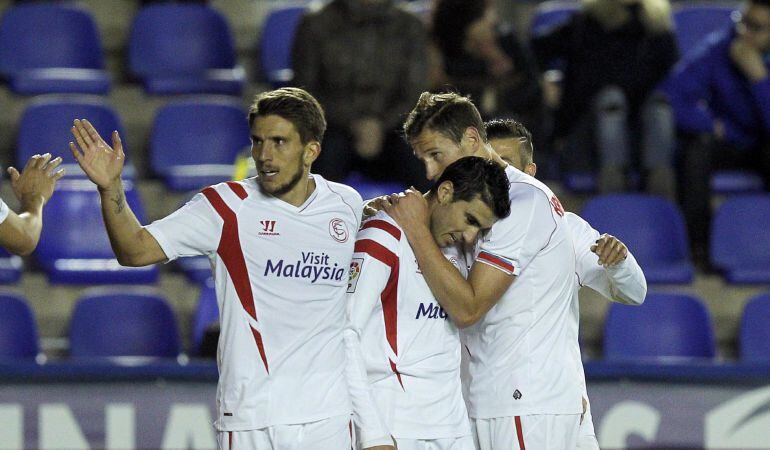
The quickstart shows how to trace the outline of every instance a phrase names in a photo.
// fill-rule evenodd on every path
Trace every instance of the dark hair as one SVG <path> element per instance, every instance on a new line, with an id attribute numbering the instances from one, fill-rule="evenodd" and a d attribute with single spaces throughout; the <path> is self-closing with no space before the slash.
<path id="1" fill-rule="evenodd" d="M 431 188 L 434 193 L 440 184 L 446 181 L 452 182 L 454 188 L 453 201 L 471 201 L 478 196 L 484 203 L 490 207 L 498 219 L 507 217 L 510 213 L 509 181 L 504 169 L 498 164 L 490 160 L 479 157 L 465 157 L 459 159 L 448 166 Z"/>
<path id="2" fill-rule="evenodd" d="M 439 132 L 457 143 L 461 141 L 463 134 L 468 127 L 476 128 L 482 140 L 487 141 L 482 118 L 478 110 L 469 98 L 455 93 L 447 93 L 435 94 L 428 92 L 423 92 L 415 106 L 409 114 L 403 126 L 404 132 L 407 140 L 411 140 L 421 133 L 426 129 L 430 129 Z"/>
<path id="3" fill-rule="evenodd" d="M 511 138 L 520 139 L 524 141 L 526 145 L 522 146 L 520 150 L 520 155 L 522 167 L 533 162 L 533 157 L 534 147 L 531 133 L 522 123 L 512 119 L 495 119 L 485 123 L 485 128 L 488 139 L 507 139 Z"/>
<path id="4" fill-rule="evenodd" d="M 488 6 L 488 0 L 438 0 L 435 5 L 432 20 L 433 28 L 432 32 L 434 40 L 445 56 L 458 56 L 465 55 L 464 44 L 468 27 L 475 21 L 483 16 Z"/>
<path id="5" fill-rule="evenodd" d="M 770 8 L 770 0 L 749 0 L 749 3 L 766 7 Z"/>
<path id="6" fill-rule="evenodd" d="M 298 131 L 302 144 L 312 141 L 322 141 L 326 127 L 326 122 L 323 109 L 317 100 L 305 90 L 298 88 L 286 87 L 275 90 L 264 92 L 257 95 L 249 110 L 248 118 L 250 128 L 257 116 L 276 115 L 292 123 Z"/>

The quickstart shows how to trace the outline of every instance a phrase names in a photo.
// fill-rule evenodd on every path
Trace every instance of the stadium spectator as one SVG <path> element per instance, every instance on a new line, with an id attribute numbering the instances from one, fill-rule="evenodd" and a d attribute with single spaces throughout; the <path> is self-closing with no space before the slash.
<path id="1" fill-rule="evenodd" d="M 60 156 L 51 160 L 51 154 L 47 153 L 43 155 L 35 155 L 30 158 L 21 173 L 14 167 L 8 167 L 13 192 L 20 203 L 20 213 L 18 214 L 11 210 L 4 201 L 0 198 L 0 246 L 14 254 L 29 255 L 37 246 L 42 228 L 42 214 L 44 205 L 52 196 L 56 183 L 64 174 L 63 170 L 56 170 L 63 160 Z"/>
<path id="2" fill-rule="evenodd" d="M 324 149 L 314 166 L 318 173 L 331 180 L 342 181 L 353 169 L 376 180 L 395 179 L 405 184 L 424 185 L 423 175 L 397 130 L 405 113 L 409 111 L 413 99 L 427 86 L 427 32 L 419 18 L 397 7 L 395 0 L 333 0 L 319 10 L 307 14 L 299 25 L 293 48 L 294 84 L 307 90 L 317 97 L 326 110 L 329 124 L 323 144 Z"/>
<path id="3" fill-rule="evenodd" d="M 671 109 L 663 95 L 656 88 L 676 62 L 678 53 L 673 33 L 669 0 L 582 0 L 581 9 L 564 24 L 534 37 L 533 47 L 542 68 L 549 68 L 556 60 L 563 63 L 563 93 L 554 117 L 554 133 L 559 141 L 565 164 L 570 170 L 590 170 L 591 148 L 595 145 L 598 150 L 599 166 L 599 187 L 602 192 L 622 191 L 628 187 L 625 171 L 635 166 L 631 143 L 636 132 L 640 135 L 639 156 L 648 191 L 672 198 L 675 192 L 675 179 L 673 167 L 674 129 Z"/>
<path id="4" fill-rule="evenodd" d="M 516 116 L 532 129 L 542 123 L 541 94 L 534 62 L 528 51 L 520 42 L 514 29 L 508 24 L 499 23 L 495 9 L 490 0 L 437 0 L 433 16 L 433 39 L 442 56 L 444 70 L 449 84 L 458 91 L 473 98 L 479 105 L 482 114 L 492 116 Z"/>
<path id="5" fill-rule="evenodd" d="M 681 140 L 681 179 L 682 183 L 681 200 L 688 226 L 696 261 L 706 261 L 707 246 L 710 223 L 710 196 L 709 177 L 716 167 L 727 168 L 746 167 L 762 172 L 766 186 L 770 186 L 770 79 L 767 74 L 770 63 L 770 0 L 751 0 L 745 6 L 732 27 L 711 35 L 690 55 L 679 64 L 665 86 L 672 103 Z"/>

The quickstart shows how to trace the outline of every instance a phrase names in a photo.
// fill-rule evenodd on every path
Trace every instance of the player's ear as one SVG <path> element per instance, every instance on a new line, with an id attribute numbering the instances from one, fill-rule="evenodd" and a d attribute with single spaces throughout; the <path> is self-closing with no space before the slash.
<path id="1" fill-rule="evenodd" d="M 461 139 L 460 146 L 470 151 L 470 155 L 476 155 L 480 150 L 483 146 L 482 140 L 478 130 L 474 127 L 467 127 L 465 130 Z"/>
<path id="2" fill-rule="evenodd" d="M 303 162 L 306 166 L 310 166 L 318 157 L 321 151 L 321 144 L 317 141 L 310 141 L 304 146 L 303 153 Z"/>
<path id="3" fill-rule="evenodd" d="M 436 194 L 439 204 L 444 205 L 451 203 L 453 201 L 454 189 L 453 183 L 450 181 L 444 181 L 438 186 Z"/>
<path id="4" fill-rule="evenodd" d="M 537 165 L 534 163 L 528 163 L 525 167 L 525 168 L 524 172 L 533 177 L 537 176 L 536 175 L 537 169 Z"/>

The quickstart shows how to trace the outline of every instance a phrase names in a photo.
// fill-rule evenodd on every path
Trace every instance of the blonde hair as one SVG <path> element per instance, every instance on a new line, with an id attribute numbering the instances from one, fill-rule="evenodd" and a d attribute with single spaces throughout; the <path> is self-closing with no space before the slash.
<path id="1" fill-rule="evenodd" d="M 649 33 L 656 34 L 671 31 L 673 27 L 671 12 L 671 6 L 668 0 L 639 0 L 642 13 L 641 21 Z M 624 4 L 619 0 L 582 0 L 582 7 L 585 12 L 603 24 L 612 24 L 617 21 L 617 14 L 623 14 Z"/>

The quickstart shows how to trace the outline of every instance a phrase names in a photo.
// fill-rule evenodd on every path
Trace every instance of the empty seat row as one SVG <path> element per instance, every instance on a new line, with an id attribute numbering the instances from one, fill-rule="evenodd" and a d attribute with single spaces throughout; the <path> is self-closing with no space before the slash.
<path id="1" fill-rule="evenodd" d="M 665 361 L 692 358 L 714 359 L 716 355 L 716 344 L 710 314 L 701 300 L 691 295 L 651 293 L 640 307 L 632 307 L 616 304 L 611 304 L 606 317 L 604 331 L 604 358 L 609 361 Z M 766 293 L 750 299 L 744 308 L 741 319 L 738 342 L 741 360 L 745 362 L 770 361 L 770 294 Z"/>
<path id="2" fill-rule="evenodd" d="M 179 356 L 181 349 L 177 323 L 173 312 L 163 297 L 153 290 L 146 288 L 101 288 L 88 290 L 79 300 L 73 312 L 69 327 L 70 355 L 75 358 L 125 356 L 164 357 L 171 358 Z M 715 337 L 709 313 L 701 300 L 691 295 L 650 293 L 643 305 L 636 307 L 612 304 L 606 316 L 604 331 L 604 358 L 608 361 L 656 362 L 696 358 L 703 359 L 714 359 L 716 355 Z M 25 300 L 16 294 L 3 291 L 0 295 L 0 359 L 33 359 L 39 352 L 38 338 L 33 315 Z M 742 315 L 739 336 L 740 359 L 745 362 L 770 362 L 770 327 L 767 322 L 770 315 L 770 293 L 755 296 L 747 302 Z M 218 307 L 214 289 L 210 280 L 201 287 L 198 306 L 192 322 L 192 354 L 198 354 L 206 329 L 218 322 Z"/>
<path id="3" fill-rule="evenodd" d="M 215 10 L 205 5 L 193 4 L 158 4 L 144 7 L 139 11 L 132 24 L 128 44 L 128 68 L 131 76 L 141 83 L 149 94 L 211 93 L 233 95 L 240 95 L 245 83 L 245 71 L 237 63 L 232 35 L 225 18 Z M 104 57 L 97 28 L 92 15 L 81 5 L 61 2 L 21 4 L 8 7 L 0 20 L 0 76 L 5 79 L 12 91 L 24 95 L 35 95 L 45 93 L 73 93 L 106 94 L 110 91 L 111 79 L 105 70 Z"/>
<path id="4" fill-rule="evenodd" d="M 245 119 L 246 114 L 238 100 L 223 96 L 198 96 L 171 101 L 157 112 L 153 122 L 149 146 L 150 165 L 153 172 L 163 180 L 169 189 L 179 191 L 193 190 L 231 178 L 236 155 L 250 146 L 248 125 Z M 62 156 L 68 177 L 85 177 L 69 151 L 68 143 L 73 140 L 70 130 L 75 118 L 87 118 L 107 141 L 113 129 L 120 132 L 127 158 L 130 162 L 132 152 L 139 144 L 127 142 L 119 116 L 105 99 L 95 96 L 65 95 L 38 96 L 24 111 L 19 126 L 16 162 L 21 167 L 34 154 L 49 152 Z M 135 171 L 129 163 L 123 173 L 128 180 L 134 178 Z"/>
<path id="5" fill-rule="evenodd" d="M 580 215 L 600 232 L 612 234 L 623 240 L 636 257 L 646 276 L 648 283 L 682 284 L 691 282 L 694 275 L 684 220 L 681 212 L 676 205 L 662 198 L 640 194 L 613 194 L 593 198 L 586 203 Z M 711 264 L 724 273 L 727 282 L 739 284 L 770 284 L 770 235 L 765 228 L 770 221 L 770 194 L 748 194 L 730 197 L 717 209 L 712 225 L 710 249 Z"/>

